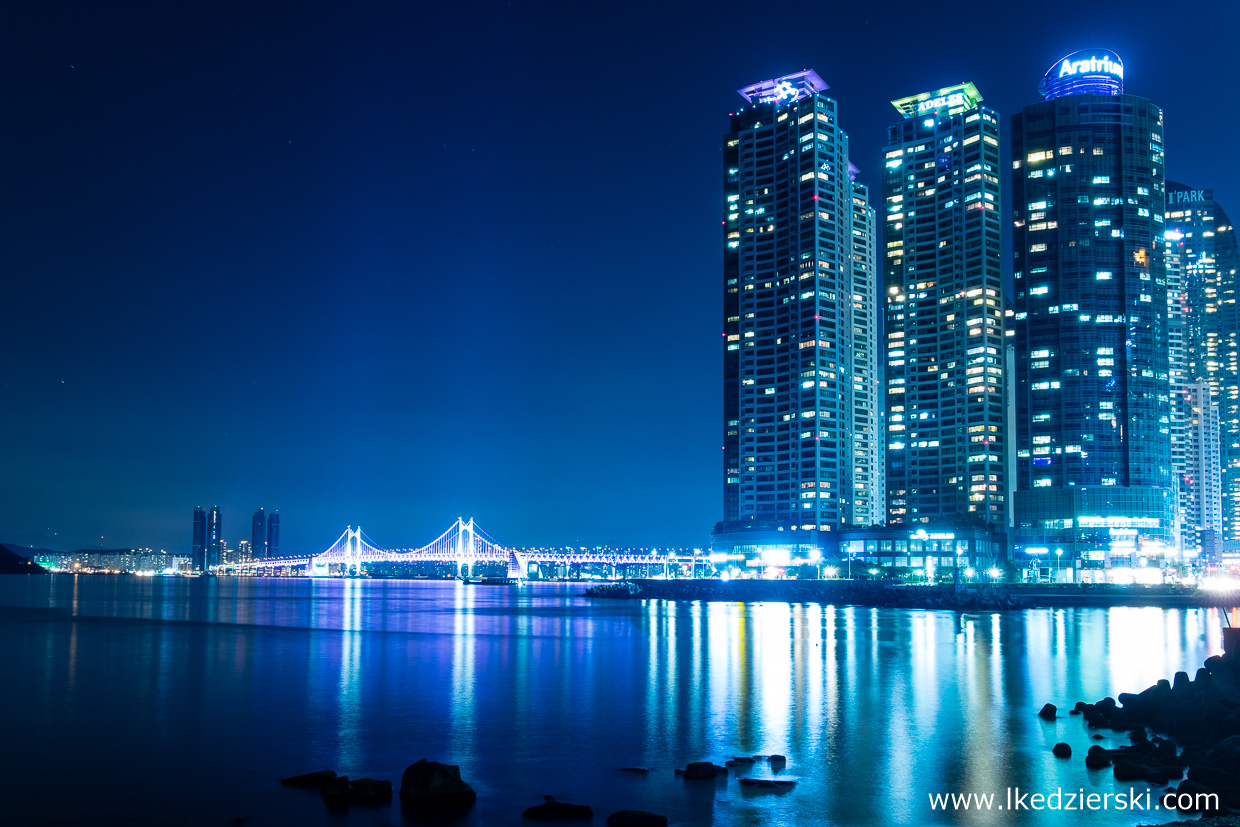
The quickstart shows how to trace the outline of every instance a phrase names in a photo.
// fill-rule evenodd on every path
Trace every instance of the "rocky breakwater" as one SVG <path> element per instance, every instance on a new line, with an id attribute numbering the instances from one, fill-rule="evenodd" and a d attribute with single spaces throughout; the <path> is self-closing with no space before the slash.
<path id="1" fill-rule="evenodd" d="M 1089 728 L 1127 732 L 1131 743 L 1109 750 L 1095 743 L 1084 758 L 1087 768 L 1100 771 L 1110 767 L 1117 781 L 1142 781 L 1165 789 L 1154 793 L 1166 808 L 1213 814 L 1240 812 L 1240 656 L 1211 656 L 1191 680 L 1187 672 L 1176 672 L 1172 681 L 1162 680 L 1138 693 L 1120 693 L 1117 699 L 1107 697 L 1095 703 L 1078 702 L 1069 714 L 1081 716 Z M 1048 704 L 1039 715 L 1047 720 L 1055 720 L 1054 706 Z"/>

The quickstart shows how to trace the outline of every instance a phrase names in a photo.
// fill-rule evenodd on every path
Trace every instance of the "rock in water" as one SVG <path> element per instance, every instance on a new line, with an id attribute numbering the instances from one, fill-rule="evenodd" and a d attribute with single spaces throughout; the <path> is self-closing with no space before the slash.
<path id="1" fill-rule="evenodd" d="M 607 819 L 606 824 L 610 827 L 667 827 L 669 819 L 665 816 L 649 812 L 637 810 L 622 810 L 611 814 Z"/>
<path id="2" fill-rule="evenodd" d="M 1040 718 L 1045 720 L 1052 721 L 1056 720 L 1057 708 L 1054 704 L 1048 703 L 1037 713 Z"/>
<path id="3" fill-rule="evenodd" d="M 403 804 L 415 810 L 450 811 L 466 809 L 476 802 L 476 792 L 460 776 L 459 766 L 443 764 L 423 759 L 405 769 L 402 777 L 400 795 Z"/>
<path id="4" fill-rule="evenodd" d="M 1085 764 L 1088 769 L 1103 769 L 1111 766 L 1111 760 L 1106 754 L 1088 754 L 1085 759 Z"/>
<path id="5" fill-rule="evenodd" d="M 717 766 L 710 762 L 692 762 L 688 764 L 683 772 L 683 778 L 687 780 L 700 780 L 713 779 L 720 775 L 727 775 L 726 768 Z"/>
<path id="6" fill-rule="evenodd" d="M 741 778 L 738 783 L 743 787 L 750 790 L 770 790 L 778 792 L 786 792 L 794 788 L 796 781 L 792 780 L 779 780 L 747 778 Z"/>
<path id="7" fill-rule="evenodd" d="M 542 804 L 531 807 L 525 810 L 522 815 L 526 819 L 563 821 L 564 820 L 580 820 L 593 818 L 593 810 L 588 806 L 556 801 L 548 797 L 547 801 Z"/>
<path id="8" fill-rule="evenodd" d="M 1071 758 L 1071 747 L 1067 743 L 1061 742 L 1060 743 L 1056 743 L 1052 749 L 1052 753 L 1057 757 L 1062 758 Z"/>
<path id="9" fill-rule="evenodd" d="M 280 783 L 284 786 L 302 788 L 320 789 L 337 776 L 334 770 L 326 770 L 324 771 L 314 772 L 281 779 Z"/>

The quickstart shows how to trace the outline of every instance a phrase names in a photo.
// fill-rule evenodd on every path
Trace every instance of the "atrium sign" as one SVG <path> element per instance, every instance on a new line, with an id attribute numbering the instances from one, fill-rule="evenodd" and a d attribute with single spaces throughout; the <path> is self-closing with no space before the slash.
<path id="1" fill-rule="evenodd" d="M 1123 65 L 1116 56 L 1112 61 L 1112 54 L 1104 53 L 1102 58 L 1091 56 L 1090 58 L 1073 61 L 1070 56 L 1063 59 L 1059 73 L 1059 78 L 1072 75 L 1101 74 L 1112 75 L 1118 78 L 1123 79 Z"/>
<path id="2" fill-rule="evenodd" d="M 1115 52 L 1103 49 L 1077 51 L 1058 60 L 1045 74 L 1039 86 L 1039 91 L 1048 100 L 1069 95 L 1085 94 L 1104 95 L 1118 95 L 1123 93 L 1124 64 Z"/>

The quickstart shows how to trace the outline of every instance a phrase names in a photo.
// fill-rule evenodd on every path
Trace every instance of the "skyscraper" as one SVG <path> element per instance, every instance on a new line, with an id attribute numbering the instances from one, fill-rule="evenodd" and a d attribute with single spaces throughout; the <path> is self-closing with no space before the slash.
<path id="1" fill-rule="evenodd" d="M 205 571 L 206 563 L 207 531 L 207 515 L 205 510 L 200 507 L 194 510 L 191 558 L 191 563 L 193 571 Z"/>
<path id="2" fill-rule="evenodd" d="M 274 512 L 267 516 L 266 557 L 271 558 L 276 558 L 280 556 L 280 518 L 278 512 Z"/>
<path id="3" fill-rule="evenodd" d="M 1222 553 L 1240 554 L 1240 307 L 1237 303 L 1236 284 L 1240 255 L 1234 228 L 1222 207 L 1213 198 L 1213 190 L 1192 188 L 1169 180 L 1166 185 L 1165 255 L 1169 283 L 1176 286 L 1178 299 L 1170 309 L 1181 330 L 1179 337 L 1172 330 L 1172 381 L 1176 385 L 1174 421 L 1177 426 L 1188 423 L 1192 406 L 1203 402 L 1177 387 L 1182 383 L 1203 383 L 1208 386 L 1211 404 L 1216 407 L 1220 426 Z M 1186 450 L 1194 444 L 1207 445 L 1209 441 L 1195 443 L 1177 432 L 1176 476 L 1180 486 L 1193 485 L 1191 469 L 1210 466 L 1207 458 L 1194 456 Z"/>
<path id="4" fill-rule="evenodd" d="M 745 540 L 723 536 L 746 531 L 786 532 L 782 542 L 798 547 L 817 545 L 819 532 L 837 529 L 842 523 L 869 522 L 882 475 L 872 451 L 880 438 L 878 410 L 872 403 L 876 325 L 874 319 L 873 222 L 866 188 L 854 183 L 846 133 L 839 127 L 836 101 L 824 94 L 828 86 L 814 71 L 808 70 L 741 88 L 746 106 L 733 115 L 724 150 L 724 522 L 716 532 L 716 545 L 747 545 Z M 761 542 L 754 541 L 744 550 L 751 554 Z"/>
<path id="5" fill-rule="evenodd" d="M 220 510 L 218 506 L 213 506 L 208 513 L 206 525 L 205 570 L 220 565 L 222 561 L 223 542 Z"/>
<path id="6" fill-rule="evenodd" d="M 265 509 L 261 508 L 254 513 L 252 520 L 251 553 L 254 559 L 261 560 L 267 558 L 267 527 Z"/>
<path id="7" fill-rule="evenodd" d="M 1004 316 L 1001 265 L 999 122 L 997 113 L 981 104 L 982 97 L 970 82 L 892 101 L 902 120 L 889 127 L 884 172 L 884 290 L 886 313 L 886 474 L 888 523 L 980 524 L 1006 527 L 1005 365 Z"/>
<path id="8" fill-rule="evenodd" d="M 1178 494 L 1181 539 L 1186 559 L 1218 564 L 1223 529 L 1221 488 L 1219 406 L 1213 399 L 1210 386 L 1207 382 L 1188 382 L 1177 386 L 1176 391 L 1181 440 L 1176 471 L 1179 477 Z"/>
<path id="9" fill-rule="evenodd" d="M 1045 99 L 1012 117 L 1014 292 L 1017 368 L 1017 490 L 1015 514 L 1018 550 L 1037 556 L 1061 554 L 1068 567 L 1104 567 L 1114 556 L 1165 555 L 1174 545 L 1176 498 L 1172 476 L 1166 280 L 1161 245 L 1165 212 L 1162 110 L 1146 99 L 1123 93 L 1123 63 L 1112 51 L 1090 50 L 1071 54 L 1050 67 L 1039 88 Z"/>

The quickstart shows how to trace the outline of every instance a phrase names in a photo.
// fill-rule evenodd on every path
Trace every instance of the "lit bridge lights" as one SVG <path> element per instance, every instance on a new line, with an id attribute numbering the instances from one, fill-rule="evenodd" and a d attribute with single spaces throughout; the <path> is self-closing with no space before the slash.
<path id="1" fill-rule="evenodd" d="M 567 566 L 585 564 L 665 566 L 670 562 L 691 561 L 691 555 L 658 550 L 641 551 L 579 548 L 518 550 L 502 546 L 477 527 L 473 519 L 466 521 L 458 518 L 449 529 L 424 547 L 411 549 L 383 549 L 373 544 L 359 528 L 350 527 L 324 552 L 311 556 L 272 558 L 222 566 L 221 571 L 246 571 L 303 568 L 311 575 L 327 575 L 333 567 L 337 570 L 355 570 L 360 564 L 441 562 L 470 565 L 471 571 L 474 563 L 502 563 L 508 566 L 509 577 L 524 578 L 529 563 Z"/>

